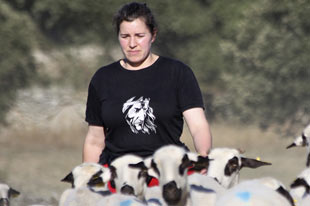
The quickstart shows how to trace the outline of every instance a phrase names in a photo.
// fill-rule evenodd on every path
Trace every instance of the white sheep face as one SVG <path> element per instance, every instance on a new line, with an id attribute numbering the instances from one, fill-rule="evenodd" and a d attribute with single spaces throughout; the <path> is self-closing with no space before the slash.
<path id="1" fill-rule="evenodd" d="M 190 161 L 187 155 L 187 152 L 183 148 L 173 145 L 169 145 L 160 148 L 154 152 L 152 161 L 151 165 L 151 169 L 156 173 L 159 179 L 159 184 L 163 193 L 163 197 L 168 204 L 175 205 L 184 200 L 188 190 L 187 185 L 187 169 L 190 165 Z"/>
<path id="2" fill-rule="evenodd" d="M 141 199 L 143 198 L 144 190 L 146 186 L 146 177 L 142 175 L 141 176 L 141 172 L 139 168 L 135 168 L 128 166 L 131 164 L 136 164 L 143 161 L 143 158 L 140 157 L 135 155 L 129 154 L 120 157 L 116 159 L 112 162 L 110 167 L 112 171 L 113 180 L 115 184 L 115 188 L 118 193 L 128 194 L 129 195 L 133 195 Z"/>
<path id="3" fill-rule="evenodd" d="M 100 176 L 102 180 L 101 183 L 103 184 L 100 186 L 105 186 L 105 182 L 106 183 L 111 179 L 111 175 L 110 170 L 97 163 L 95 163 L 85 162 L 73 168 L 73 169 L 62 181 L 71 183 L 72 184 L 72 188 L 79 188 L 88 186 L 88 184 L 92 179 L 97 178 Z"/>
<path id="4" fill-rule="evenodd" d="M 17 197 L 20 193 L 14 189 L 9 186 L 9 185 L 2 183 L 0 183 L 0 205 L 3 206 L 1 205 L 5 206 L 10 204 L 10 198 L 13 197 Z"/>
<path id="5" fill-rule="evenodd" d="M 230 187 L 237 182 L 238 182 L 239 178 L 238 174 L 240 169 L 241 164 L 240 153 L 239 151 L 235 149 L 225 148 L 216 148 L 210 151 L 209 158 L 211 159 L 207 174 L 207 175 L 216 179 L 223 187 L 228 188 Z"/>
<path id="6" fill-rule="evenodd" d="M 255 168 L 266 165 L 271 165 L 271 163 L 264 162 L 254 159 L 244 157 L 239 150 L 232 148 L 215 148 L 210 151 L 209 157 L 210 161 L 208 170 L 207 175 L 212 177 L 216 179 L 223 187 L 228 188 L 232 187 L 232 186 L 237 184 L 239 180 L 239 172 L 241 168 L 246 167 L 251 168 Z"/>
<path id="7" fill-rule="evenodd" d="M 287 149 L 294 147 L 307 147 L 308 152 L 306 160 L 306 166 L 309 167 L 310 167 L 310 124 L 306 126 L 306 127 L 303 131 L 301 135 L 296 137 L 293 142 L 293 143 L 288 146 L 287 145 Z"/>

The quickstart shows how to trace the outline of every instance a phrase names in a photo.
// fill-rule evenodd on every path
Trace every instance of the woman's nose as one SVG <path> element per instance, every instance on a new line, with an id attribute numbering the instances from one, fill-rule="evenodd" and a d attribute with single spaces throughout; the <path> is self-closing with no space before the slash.
<path id="1" fill-rule="evenodd" d="M 130 38 L 129 47 L 132 48 L 136 47 L 136 39 L 134 38 Z"/>

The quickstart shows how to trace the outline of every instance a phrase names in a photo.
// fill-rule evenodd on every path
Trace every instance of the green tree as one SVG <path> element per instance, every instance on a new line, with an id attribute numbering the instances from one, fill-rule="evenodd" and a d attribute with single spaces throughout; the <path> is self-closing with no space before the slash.
<path id="1" fill-rule="evenodd" d="M 106 44 L 110 42 L 112 38 L 111 32 L 113 31 L 111 22 L 115 11 L 117 10 L 118 6 L 127 1 L 124 0 L 91 0 L 87 1 L 83 0 L 66 1 L 60 0 L 6 0 L 13 8 L 19 11 L 26 12 L 33 20 L 44 35 L 54 43 L 61 45 L 66 44 L 80 44 L 89 43 L 90 41 L 95 42 L 99 40 L 104 42 Z"/>
<path id="2" fill-rule="evenodd" d="M 33 25 L 26 15 L 18 14 L 12 10 L 10 8 L 6 3 L 0 1 L 0 49 L 1 47 L 0 54 L 0 117 L 1 115 L 0 123 L 5 123 L 5 115 L 14 102 L 16 95 L 18 89 L 23 88 L 29 85 L 31 81 L 36 75 L 36 70 L 31 51 L 34 43 L 33 35 L 34 29 Z"/>
<path id="3" fill-rule="evenodd" d="M 310 103 L 310 71 L 309 67 L 310 51 L 310 25 L 309 21 L 310 5 L 310 1 L 296 0 L 262 0 L 253 5 L 245 14 L 244 20 L 239 23 L 238 29 L 238 33 L 233 41 L 227 41 L 222 44 L 228 61 L 232 62 L 232 67 L 222 74 L 227 86 L 227 92 L 218 99 L 218 108 L 227 116 L 232 116 L 248 122 L 259 122 L 261 126 L 266 127 L 273 123 L 277 123 L 281 124 L 286 123 L 292 125 L 296 123 L 301 123 L 305 124 L 304 120 L 309 121 Z"/>

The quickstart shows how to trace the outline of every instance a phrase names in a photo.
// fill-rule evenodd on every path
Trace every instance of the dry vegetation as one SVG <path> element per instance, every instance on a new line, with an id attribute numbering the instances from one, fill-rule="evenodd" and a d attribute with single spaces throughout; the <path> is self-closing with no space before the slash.
<path id="1" fill-rule="evenodd" d="M 59 110 L 57 115 L 47 121 L 55 124 L 52 128 L 35 126 L 29 127 L 26 123 L 10 129 L 1 130 L 0 139 L 1 148 L 0 153 L 0 180 L 9 184 L 15 189 L 21 192 L 20 196 L 12 201 L 12 205 L 24 206 L 22 205 L 43 203 L 52 205 L 56 205 L 62 191 L 71 186 L 60 181 L 73 167 L 81 162 L 81 155 L 83 140 L 86 133 L 87 127 L 83 120 L 83 116 L 79 115 L 74 116 L 74 109 L 68 104 L 65 109 Z M 261 160 L 271 162 L 273 166 L 268 166 L 260 168 L 254 170 L 245 168 L 241 173 L 241 179 L 264 176 L 272 176 L 281 180 L 284 184 L 288 186 L 299 172 L 304 168 L 306 156 L 306 149 L 302 148 L 287 150 L 286 146 L 291 143 L 293 137 L 287 138 L 281 137 L 281 134 L 276 134 L 270 131 L 263 132 L 254 126 L 238 125 L 227 125 L 223 123 L 212 123 L 211 127 L 214 139 L 213 144 L 214 147 L 236 147 L 245 150 L 246 156 L 255 158 L 259 156 Z M 186 128 L 182 140 L 193 150 L 193 145 Z"/>

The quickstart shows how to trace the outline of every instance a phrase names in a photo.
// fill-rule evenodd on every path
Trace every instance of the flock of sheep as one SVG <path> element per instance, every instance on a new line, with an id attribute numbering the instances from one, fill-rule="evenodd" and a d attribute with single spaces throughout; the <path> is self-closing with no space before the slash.
<path id="1" fill-rule="evenodd" d="M 71 187 L 65 190 L 60 197 L 59 206 L 161 206 L 169 205 L 182 206 L 279 206 L 310 206 L 310 123 L 288 148 L 295 146 L 308 147 L 306 166 L 287 189 L 280 181 L 273 177 L 265 177 L 239 181 L 239 174 L 242 167 L 255 168 L 271 165 L 270 163 L 246 157 L 240 150 L 232 148 L 213 148 L 207 157 L 203 157 L 198 154 L 187 151 L 180 147 L 172 145 L 168 145 L 158 149 L 151 157 L 143 158 L 129 154 L 115 159 L 108 168 L 95 163 L 83 163 L 75 167 L 62 181 L 71 183 Z M 6 184 L 0 182 L 0 206 L 9 206 L 14 197 L 18 196 L 19 192 Z M 148 186 L 149 181 L 158 179 L 158 185 Z"/>

